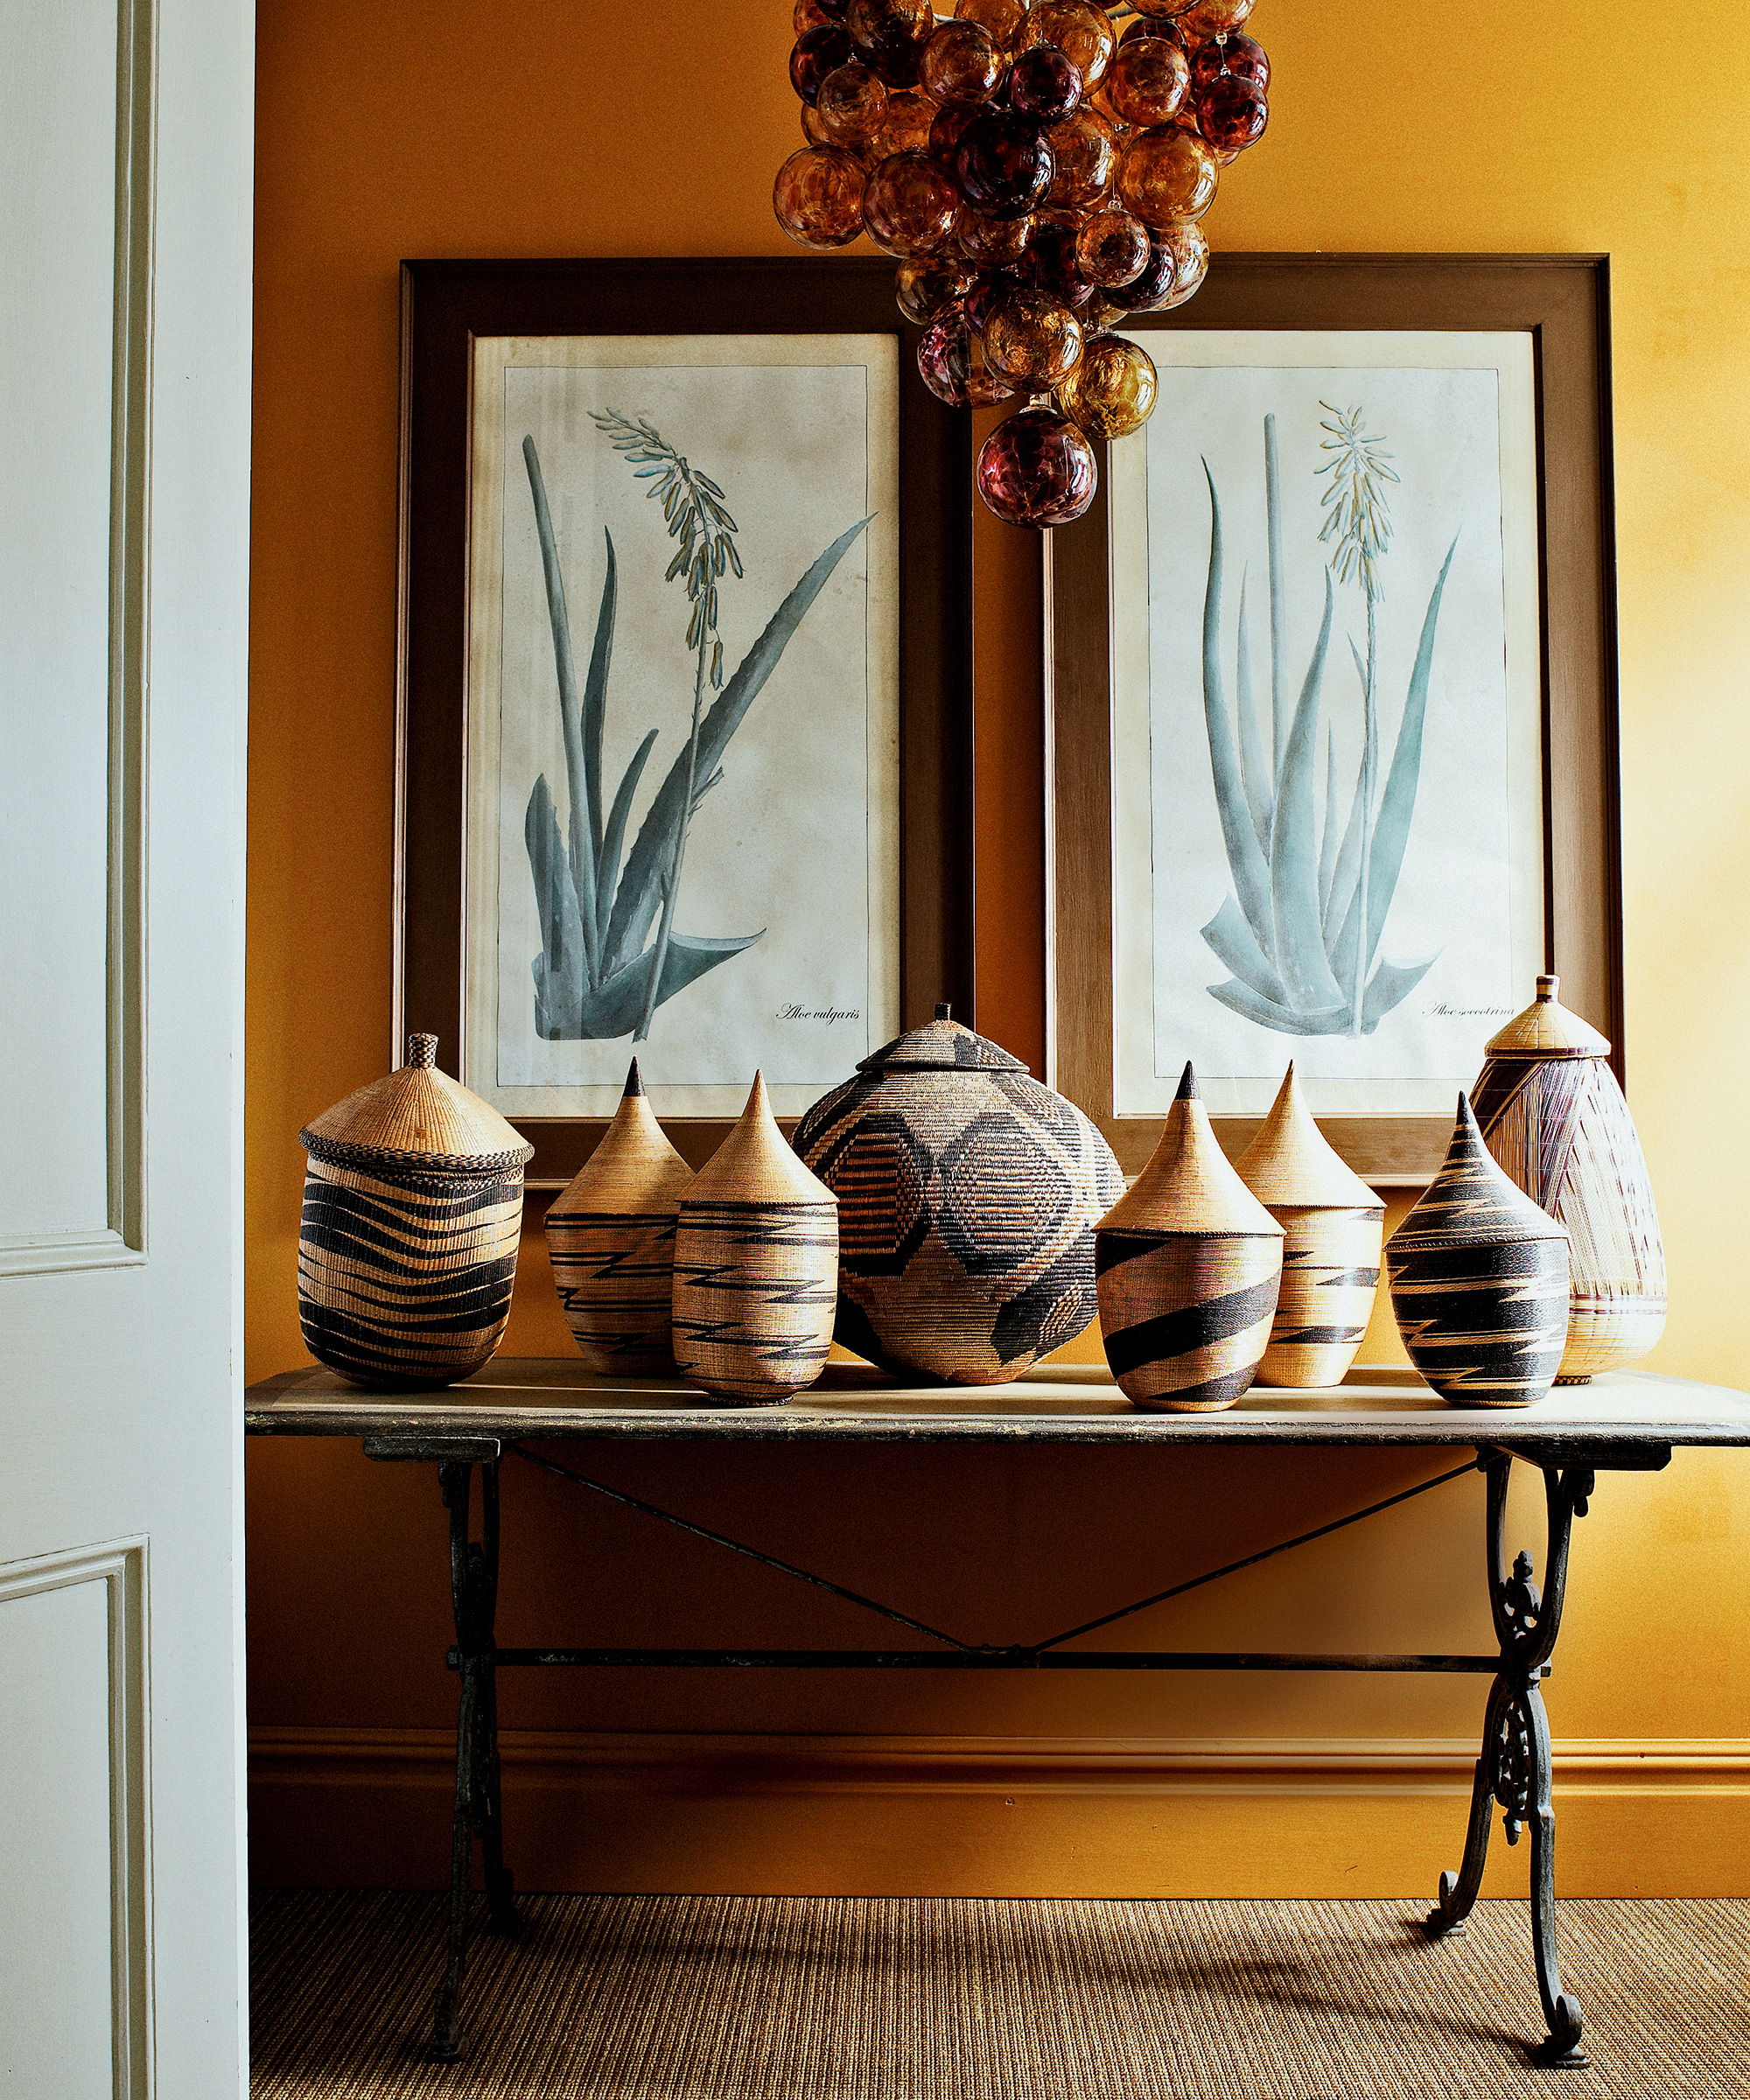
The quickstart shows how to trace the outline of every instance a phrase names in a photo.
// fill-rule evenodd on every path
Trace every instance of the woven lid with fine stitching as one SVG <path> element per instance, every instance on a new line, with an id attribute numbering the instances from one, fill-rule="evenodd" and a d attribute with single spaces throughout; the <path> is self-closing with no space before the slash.
<path id="1" fill-rule="evenodd" d="M 884 1045 L 858 1064 L 858 1070 L 920 1069 L 1027 1070 L 1024 1063 L 989 1040 L 951 1019 L 949 1005 L 939 1002 L 933 1020 Z"/>
<path id="2" fill-rule="evenodd" d="M 496 1110 L 436 1068 L 437 1036 L 416 1033 L 409 1038 L 407 1065 L 349 1095 L 299 1131 L 300 1143 L 315 1157 L 336 1164 L 419 1166 L 460 1172 L 500 1171 L 523 1166 L 535 1150 Z"/>
<path id="3" fill-rule="evenodd" d="M 1536 980 L 1536 998 L 1530 1006 L 1487 1041 L 1485 1054 L 1558 1058 L 1607 1056 L 1613 1046 L 1598 1030 L 1558 1001 L 1558 976 L 1541 974 Z"/>

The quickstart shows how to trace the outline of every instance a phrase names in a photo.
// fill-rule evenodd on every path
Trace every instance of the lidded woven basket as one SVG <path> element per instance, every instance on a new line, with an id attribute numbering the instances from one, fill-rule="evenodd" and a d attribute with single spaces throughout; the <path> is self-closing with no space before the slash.
<path id="1" fill-rule="evenodd" d="M 1488 1154 L 1467 1096 L 1460 1092 L 1453 1137 L 1439 1172 L 1387 1243 L 1385 1253 L 1393 1310 L 1406 1351 L 1423 1378 L 1450 1404 L 1466 1406 L 1519 1406 L 1541 1399 L 1554 1380 L 1567 1333 L 1568 1234 L 1511 1181 Z"/>
<path id="2" fill-rule="evenodd" d="M 497 1348 L 508 1317 L 520 1233 L 525 1164 L 534 1150 L 495 1110 L 436 1068 L 437 1037 L 410 1035 L 406 1066 L 350 1095 L 298 1133 L 308 1156 L 299 1239 L 298 1282 L 300 1321 L 306 1345 L 317 1359 L 355 1383 L 402 1389 L 448 1384 L 479 1370 Z"/>
<path id="3" fill-rule="evenodd" d="M 809 1109 L 792 1139 L 796 1152 L 839 1199 L 838 1341 L 858 1354 L 900 1372 L 967 1383 L 1005 1382 L 1085 1329 L 1096 1312 L 1093 1225 L 1124 1188 L 1117 1162 L 1093 1123 L 997 1044 L 954 1021 L 942 1004 L 933 1020 L 874 1051 L 850 1079 Z"/>
<path id="4" fill-rule="evenodd" d="M 1488 1152 L 1513 1181 L 1570 1233 L 1570 1326 L 1556 1382 L 1583 1383 L 1595 1374 L 1634 1362 L 1652 1348 L 1662 1334 L 1666 1314 L 1666 1263 L 1650 1179 L 1633 1119 L 1609 1063 L 1610 1042 L 1558 1001 L 1559 978 L 1540 975 L 1533 1004 L 1490 1040 L 1472 1098 Z"/>

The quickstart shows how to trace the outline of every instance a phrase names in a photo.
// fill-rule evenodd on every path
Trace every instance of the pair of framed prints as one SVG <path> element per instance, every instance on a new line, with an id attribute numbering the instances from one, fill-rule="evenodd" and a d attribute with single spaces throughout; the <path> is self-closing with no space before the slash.
<path id="1" fill-rule="evenodd" d="M 922 387 L 886 260 L 407 263 L 403 268 L 396 1033 L 438 1032 L 462 1078 L 536 1144 L 530 1182 L 563 1185 L 612 1115 L 634 1053 L 663 1125 L 691 1159 L 709 1155 L 761 1068 L 778 1114 L 792 1117 L 943 998 L 972 1020 L 971 422 Z M 1621 1045 L 1607 290 L 1602 257 L 1222 256 L 1189 307 L 1133 319 L 1161 378 L 1146 430 L 1109 449 L 1095 509 L 1046 538 L 1048 1080 L 1097 1120 L 1129 1172 L 1146 1159 L 1188 1057 L 1227 1146 L 1246 1144 L 1292 1058 L 1328 1136 L 1376 1183 L 1428 1180 L 1488 1038 L 1554 966 L 1572 1004 Z"/>

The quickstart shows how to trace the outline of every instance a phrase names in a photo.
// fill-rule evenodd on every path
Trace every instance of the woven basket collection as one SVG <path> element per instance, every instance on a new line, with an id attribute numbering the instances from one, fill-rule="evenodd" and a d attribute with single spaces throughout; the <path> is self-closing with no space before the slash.
<path id="1" fill-rule="evenodd" d="M 1664 1324 L 1664 1262 L 1646 1165 L 1601 1036 L 1557 1003 L 1555 977 L 1540 977 L 1536 1003 L 1491 1040 L 1474 1097 L 1463 1096 L 1442 1170 L 1382 1250 L 1383 1204 L 1320 1133 L 1291 1063 L 1269 1117 L 1237 1162 L 1222 1153 L 1188 1064 L 1154 1154 L 1130 1187 L 1096 1124 L 994 1043 L 953 1021 L 947 1011 L 872 1054 L 784 1139 L 757 1073 L 741 1119 L 696 1175 L 660 1129 L 634 1060 L 619 1110 L 595 1152 L 548 1211 L 546 1230 L 560 1303 L 585 1365 L 609 1376 L 681 1379 L 723 1403 L 780 1403 L 817 1380 L 834 1341 L 904 1380 L 987 1385 L 1011 1381 L 1099 1320 L 1111 1373 L 1136 1407 L 1200 1412 L 1231 1407 L 1251 1385 L 1324 1389 L 1340 1383 L 1363 1341 L 1383 1264 L 1405 1349 L 1432 1390 L 1457 1405 L 1517 1406 L 1646 1354 Z M 299 1133 L 309 1156 L 299 1246 L 299 1316 L 311 1353 L 354 1383 L 410 1390 L 465 1379 L 491 1358 L 509 1316 L 529 1144 L 491 1107 L 436 1068 L 436 1039 L 411 1037 L 406 1066 L 350 1096 Z"/>

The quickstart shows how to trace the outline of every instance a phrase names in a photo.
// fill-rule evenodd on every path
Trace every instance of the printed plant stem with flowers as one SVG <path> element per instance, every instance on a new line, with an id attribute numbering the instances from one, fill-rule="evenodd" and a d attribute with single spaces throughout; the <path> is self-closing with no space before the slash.
<path id="1" fill-rule="evenodd" d="M 707 794 L 724 780 L 724 750 L 821 589 L 870 520 L 859 520 L 824 550 L 782 602 L 726 683 L 718 620 L 719 582 L 744 571 L 724 490 L 670 445 L 647 418 L 591 410 L 598 430 L 662 502 L 669 539 L 679 542 L 663 579 L 682 581 L 690 607 L 685 641 L 694 662 L 690 738 L 648 807 L 622 872 L 621 855 L 634 797 L 659 732 L 648 729 L 603 816 L 602 744 L 617 605 L 617 560 L 611 532 L 591 659 L 581 694 L 577 686 L 561 563 L 535 439 L 522 440 L 542 563 L 567 774 L 568 826 L 564 837 L 545 774 L 537 777 L 525 815 L 524 833 L 542 928 L 542 951 L 534 960 L 536 1032 L 545 1040 L 648 1039 L 657 1008 L 700 976 L 760 941 L 766 929 L 744 936 L 683 935 L 673 925 L 691 822 Z M 705 706 L 707 681 L 717 697 Z"/>
<path id="2" fill-rule="evenodd" d="M 1234 711 L 1227 704 L 1222 650 L 1224 550 L 1221 504 L 1213 472 L 1204 460 L 1211 510 L 1210 554 L 1202 628 L 1205 721 L 1218 812 L 1234 889 L 1201 935 L 1232 975 L 1209 995 L 1247 1018 L 1281 1033 L 1367 1035 L 1415 989 L 1437 956 L 1396 962 L 1378 953 L 1414 817 L 1439 607 L 1457 545 L 1456 535 L 1432 585 L 1406 691 L 1391 766 L 1379 791 L 1379 678 L 1377 608 L 1382 596 L 1380 571 L 1393 533 L 1386 485 L 1400 481 L 1382 439 L 1366 431 L 1363 410 L 1324 404 L 1325 491 L 1320 543 L 1333 548 L 1325 573 L 1323 617 L 1297 702 L 1289 709 L 1282 611 L 1284 598 L 1276 416 L 1264 416 L 1266 524 L 1270 610 L 1272 732 L 1268 759 L 1253 704 L 1243 581 L 1238 607 Z M 1360 586 L 1366 612 L 1366 656 L 1350 641 L 1362 697 L 1362 752 L 1353 797 L 1343 818 L 1334 732 L 1326 728 L 1323 831 L 1317 810 L 1318 745 L 1323 678 L 1335 607 L 1334 581 Z"/>

